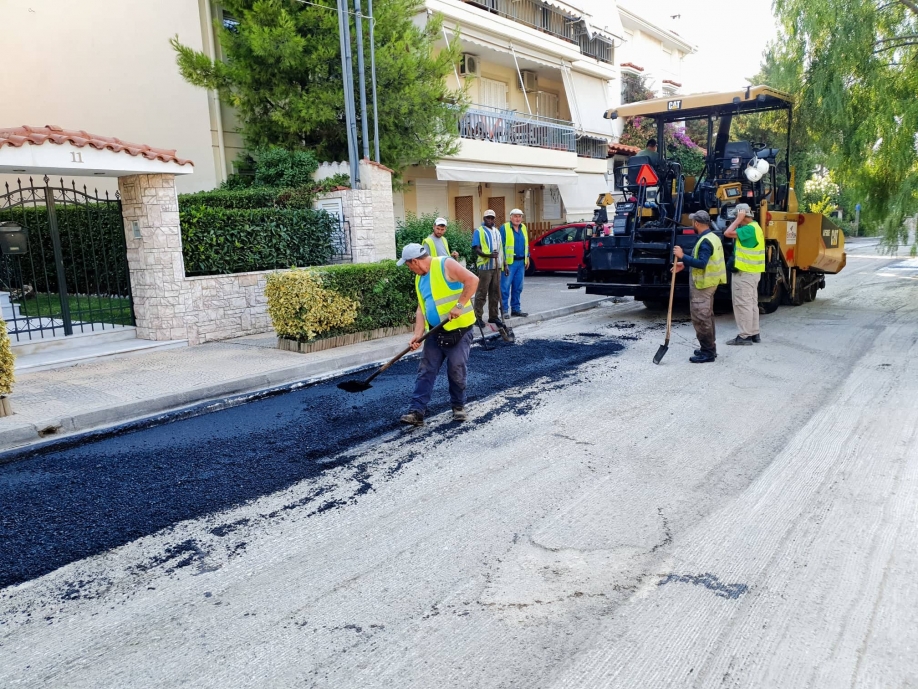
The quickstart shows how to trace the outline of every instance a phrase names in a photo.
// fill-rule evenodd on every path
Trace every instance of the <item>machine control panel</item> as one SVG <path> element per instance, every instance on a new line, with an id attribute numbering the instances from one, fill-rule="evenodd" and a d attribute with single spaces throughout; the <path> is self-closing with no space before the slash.
<path id="1" fill-rule="evenodd" d="M 716 193 L 717 198 L 722 202 L 735 202 L 742 196 L 742 185 L 739 183 L 732 183 L 719 186 Z"/>

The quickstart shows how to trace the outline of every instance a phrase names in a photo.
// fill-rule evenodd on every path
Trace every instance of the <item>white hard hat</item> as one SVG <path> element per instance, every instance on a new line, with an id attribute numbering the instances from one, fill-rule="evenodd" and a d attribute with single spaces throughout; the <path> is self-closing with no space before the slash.
<path id="1" fill-rule="evenodd" d="M 760 181 L 769 170 L 769 164 L 767 160 L 763 160 L 753 157 L 750 161 L 744 172 L 745 175 L 748 180 L 753 183 Z"/>
<path id="2" fill-rule="evenodd" d="M 515 208 L 510 211 L 510 215 L 519 214 L 519 215 L 523 215 L 523 211 L 517 208 Z"/>

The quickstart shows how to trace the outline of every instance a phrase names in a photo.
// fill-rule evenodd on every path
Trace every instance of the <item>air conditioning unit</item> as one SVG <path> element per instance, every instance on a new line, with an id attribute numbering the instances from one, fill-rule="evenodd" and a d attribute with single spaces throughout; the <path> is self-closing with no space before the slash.
<path id="1" fill-rule="evenodd" d="M 519 86 L 522 91 L 529 92 L 534 92 L 538 90 L 538 84 L 537 73 L 525 70 L 520 72 L 521 82 Z"/>
<path id="2" fill-rule="evenodd" d="M 459 68 L 459 73 L 463 76 L 467 76 L 478 75 L 480 70 L 479 61 L 479 57 L 475 55 L 463 53 L 461 56 Z"/>

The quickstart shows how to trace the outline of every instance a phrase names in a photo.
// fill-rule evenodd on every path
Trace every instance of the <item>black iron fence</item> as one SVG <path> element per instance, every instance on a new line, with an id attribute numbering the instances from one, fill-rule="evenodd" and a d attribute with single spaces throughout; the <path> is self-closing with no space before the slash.
<path id="1" fill-rule="evenodd" d="M 73 181 L 68 187 L 62 180 L 54 187 L 46 176 L 40 186 L 30 178 L 26 187 L 19 179 L 14 187 L 6 183 L 0 198 L 0 223 L 22 226 L 25 242 L 4 247 L 0 263 L 0 304 L 10 337 L 15 341 L 102 330 L 135 325 L 126 252 L 126 241 L 119 197 L 78 189 Z"/>

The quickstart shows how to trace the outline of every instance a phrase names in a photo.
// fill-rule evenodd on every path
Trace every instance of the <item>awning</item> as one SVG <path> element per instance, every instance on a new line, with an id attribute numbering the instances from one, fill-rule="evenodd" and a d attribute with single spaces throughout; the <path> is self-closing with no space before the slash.
<path id="1" fill-rule="evenodd" d="M 592 220 L 598 197 L 608 191 L 607 183 L 604 175 L 599 174 L 579 173 L 575 184 L 559 184 L 558 188 L 565 206 L 567 222 Z"/>
<path id="2" fill-rule="evenodd" d="M 518 57 L 549 68 L 560 69 L 560 61 L 554 62 L 531 51 L 525 46 L 513 43 L 507 40 L 493 38 L 486 34 L 478 31 L 471 27 L 462 26 L 460 34 L 461 40 L 492 50 L 504 53 L 508 51 L 515 51 Z"/>
<path id="3" fill-rule="evenodd" d="M 437 180 L 464 181 L 486 183 L 521 184 L 565 184 L 569 185 L 576 184 L 578 176 L 573 170 L 560 168 L 549 168 L 453 161 L 446 161 L 436 164 Z"/>
<path id="4" fill-rule="evenodd" d="M 603 115 L 609 107 L 608 98 L 608 85 L 606 80 L 571 70 L 569 66 L 564 65 L 562 72 L 563 81 L 574 124 L 578 129 L 588 133 L 609 137 L 613 137 L 612 121 L 604 119 Z"/>
<path id="5" fill-rule="evenodd" d="M 623 40 L 625 36 L 617 3 L 612 0 L 577 0 L 577 4 L 581 6 L 589 17 L 587 23 L 588 34 L 591 39 L 593 33 L 601 33 L 608 37 Z"/>

